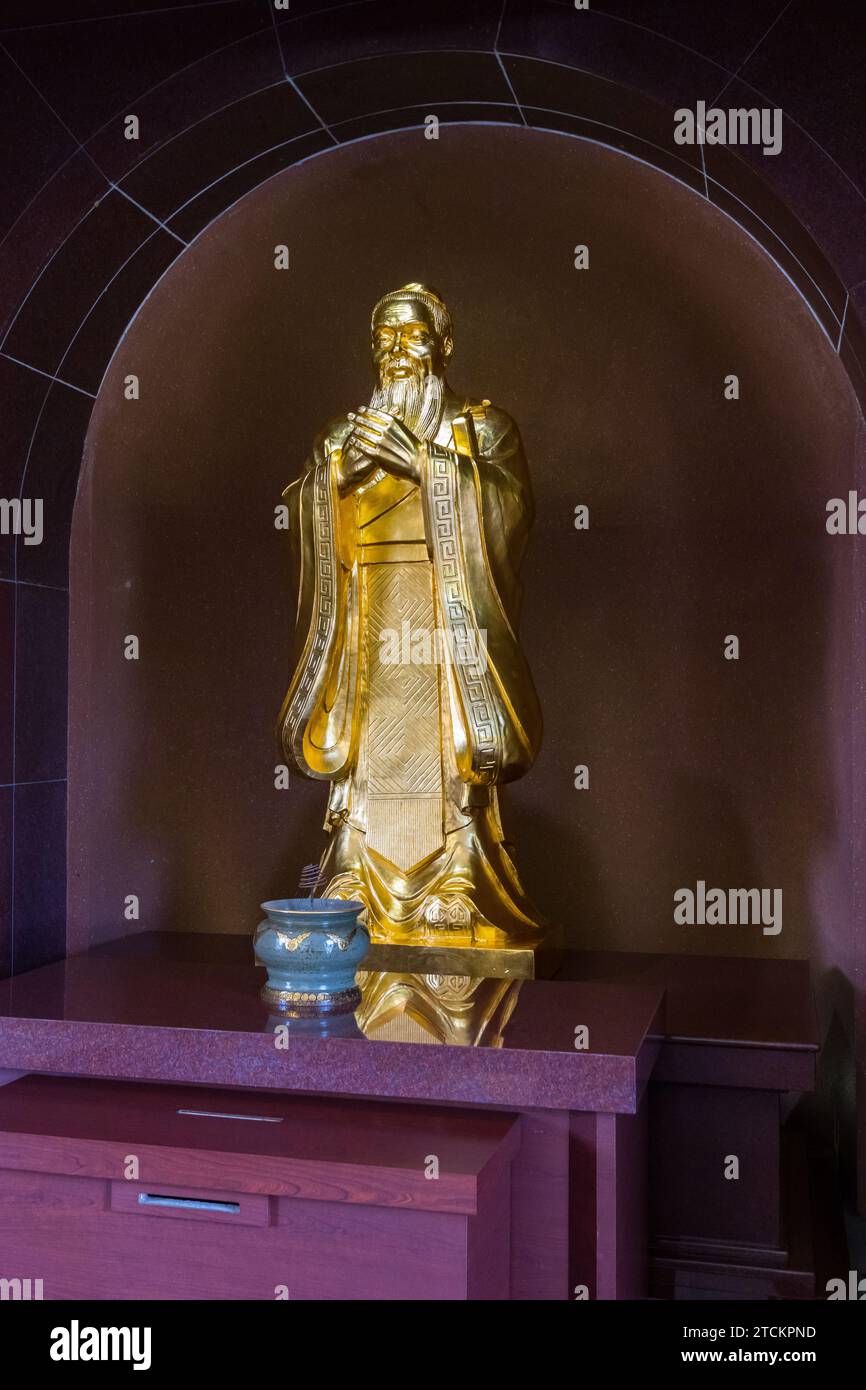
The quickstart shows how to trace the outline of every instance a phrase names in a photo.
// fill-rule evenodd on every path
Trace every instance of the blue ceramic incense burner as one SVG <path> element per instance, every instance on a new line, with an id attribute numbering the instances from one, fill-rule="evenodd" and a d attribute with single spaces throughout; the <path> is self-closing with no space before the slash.
<path id="1" fill-rule="evenodd" d="M 301 1018 L 354 1012 L 362 996 L 354 977 L 369 948 L 370 937 L 360 917 L 366 910 L 360 901 L 322 898 L 299 898 L 269 901 L 261 905 L 267 916 L 257 927 L 255 935 L 256 960 L 267 968 L 267 981 L 261 993 L 269 1008 L 288 1017 Z"/>

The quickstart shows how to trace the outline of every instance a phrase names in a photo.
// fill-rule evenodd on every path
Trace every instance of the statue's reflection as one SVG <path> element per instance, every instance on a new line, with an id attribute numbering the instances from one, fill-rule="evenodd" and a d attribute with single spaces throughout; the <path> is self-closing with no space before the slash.
<path id="1" fill-rule="evenodd" d="M 521 980 L 450 975 L 360 971 L 357 977 L 363 1000 L 354 1014 L 294 1020 L 278 1015 L 269 1015 L 264 1031 L 274 1032 L 279 1026 L 293 1036 L 336 1038 L 365 1036 L 371 1040 L 473 1046 L 502 1047 L 504 1030 L 516 1004 L 521 984 Z"/>
<path id="2" fill-rule="evenodd" d="M 521 981 L 512 979 L 480 978 L 463 975 L 415 974 L 411 975 L 381 972 L 361 972 L 358 977 L 363 999 L 356 1015 L 360 1028 L 368 1038 L 407 1042 L 441 1043 L 463 1046 L 501 1047 L 503 1031 L 516 1003 Z"/>

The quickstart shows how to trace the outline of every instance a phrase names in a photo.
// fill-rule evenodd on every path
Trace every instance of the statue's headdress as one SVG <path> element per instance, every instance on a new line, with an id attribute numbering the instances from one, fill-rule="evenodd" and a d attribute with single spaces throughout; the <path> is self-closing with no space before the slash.
<path id="1" fill-rule="evenodd" d="M 379 312 L 387 304 L 398 302 L 417 302 L 423 304 L 429 311 L 437 336 L 441 339 L 452 335 L 452 322 L 450 313 L 440 294 L 431 287 L 418 282 L 409 282 L 398 289 L 383 296 L 375 306 L 371 320 L 371 329 Z"/>

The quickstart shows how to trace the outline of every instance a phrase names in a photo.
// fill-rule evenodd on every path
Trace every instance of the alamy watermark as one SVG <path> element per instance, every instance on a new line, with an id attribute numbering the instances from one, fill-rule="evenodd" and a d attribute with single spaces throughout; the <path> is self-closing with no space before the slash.
<path id="1" fill-rule="evenodd" d="M 43 1278 L 0 1277 L 0 1301 L 39 1301 L 43 1299 Z"/>
<path id="2" fill-rule="evenodd" d="M 858 1271 L 848 1270 L 847 1280 L 839 1277 L 828 1279 L 825 1286 L 828 1301 L 866 1301 L 866 1277 L 860 1277 Z"/>
<path id="3" fill-rule="evenodd" d="M 674 891 L 674 921 L 680 925 L 761 925 L 763 935 L 774 936 L 782 931 L 782 889 L 707 888 L 705 881 L 699 880 L 694 888 L 680 888 Z"/>
<path id="4" fill-rule="evenodd" d="M 43 538 L 43 499 L 17 498 L 10 499 L 0 498 L 0 534 L 23 536 L 25 545 L 40 545 Z"/>
<path id="5" fill-rule="evenodd" d="M 487 629 L 465 629 L 459 636 L 449 629 L 413 628 L 408 620 L 404 620 L 399 631 L 393 628 L 382 628 L 379 636 L 380 646 L 379 659 L 383 665 L 460 665 L 487 672 Z"/>
<path id="6" fill-rule="evenodd" d="M 76 1318 L 67 1326 L 56 1326 L 51 1332 L 50 1358 L 54 1361 L 120 1361 L 131 1362 L 135 1371 L 150 1369 L 151 1363 L 151 1348 L 152 1332 L 150 1327 L 111 1326 L 82 1326 Z"/>
<path id="7" fill-rule="evenodd" d="M 678 108 L 674 114 L 674 142 L 680 145 L 761 145 L 764 155 L 778 155 L 782 148 L 782 108 L 708 108 L 705 101 L 697 101 L 695 108 Z"/>

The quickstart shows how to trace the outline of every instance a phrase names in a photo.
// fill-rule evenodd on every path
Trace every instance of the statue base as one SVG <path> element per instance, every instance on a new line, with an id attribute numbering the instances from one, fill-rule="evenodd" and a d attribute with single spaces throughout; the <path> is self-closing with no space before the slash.
<path id="1" fill-rule="evenodd" d="M 564 953 L 560 950 L 530 945 L 465 945 L 394 943 L 373 941 L 364 962 L 363 970 L 406 974 L 467 976 L 474 978 L 518 979 L 523 980 L 553 978 L 562 961 Z"/>

